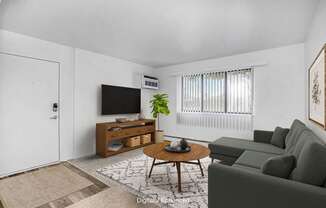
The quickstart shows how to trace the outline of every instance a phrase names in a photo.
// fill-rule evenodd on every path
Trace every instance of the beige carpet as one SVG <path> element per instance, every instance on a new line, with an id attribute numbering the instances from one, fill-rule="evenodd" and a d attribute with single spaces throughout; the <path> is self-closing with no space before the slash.
<path id="1" fill-rule="evenodd" d="M 116 187 L 111 187 L 111 188 L 101 192 L 97 194 L 87 198 L 68 207 L 66 208 L 146 208 L 151 208 L 158 207 L 153 204 L 151 204 L 137 203 L 135 197 L 131 194 L 128 193 L 120 188 Z"/>
<path id="2" fill-rule="evenodd" d="M 56 165 L 23 174 L 16 176 L 7 178 L 0 180 L 0 194 L 3 205 L 7 208 L 32 208 L 40 206 L 54 200 L 65 196 L 71 193 L 79 190 L 89 186 L 93 184 L 92 182 L 72 171 L 63 165 Z"/>

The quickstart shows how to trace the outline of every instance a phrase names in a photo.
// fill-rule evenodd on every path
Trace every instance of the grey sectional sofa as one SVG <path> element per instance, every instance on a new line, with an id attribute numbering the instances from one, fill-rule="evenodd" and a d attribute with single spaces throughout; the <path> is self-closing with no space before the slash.
<path id="1" fill-rule="evenodd" d="M 267 159 L 280 155 L 294 155 L 298 162 L 303 148 L 310 143 L 319 143 L 325 145 L 318 137 L 299 120 L 295 120 L 291 126 L 290 130 L 285 139 L 285 148 L 283 149 L 275 146 L 270 143 L 273 133 L 268 131 L 254 131 L 254 141 L 245 140 L 233 138 L 221 138 L 208 145 L 211 151 L 211 158 L 220 160 L 222 163 L 213 163 L 209 166 L 208 183 L 208 200 L 209 208 L 301 208 L 326 208 L 326 184 L 319 186 L 312 185 L 296 181 L 290 178 L 286 179 L 264 174 L 261 171 L 261 167 Z M 321 165 L 322 169 L 319 173 L 325 173 L 325 166 Z"/>

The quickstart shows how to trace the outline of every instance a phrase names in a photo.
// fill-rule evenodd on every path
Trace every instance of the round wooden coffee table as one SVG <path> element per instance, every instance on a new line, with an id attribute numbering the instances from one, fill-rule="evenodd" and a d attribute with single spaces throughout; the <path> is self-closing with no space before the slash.
<path id="1" fill-rule="evenodd" d="M 210 153 L 210 151 L 208 148 L 198 144 L 189 144 L 190 147 L 191 145 L 191 151 L 186 153 L 174 153 L 168 152 L 164 149 L 165 147 L 168 143 L 164 142 L 156 144 L 155 144 L 144 147 L 143 151 L 145 155 L 149 156 L 149 157 L 153 158 L 153 160 L 151 168 L 149 173 L 149 177 L 151 177 L 152 171 L 154 166 L 159 165 L 171 163 L 175 164 L 177 170 L 178 180 L 178 191 L 181 192 L 181 173 L 180 164 L 182 163 L 198 165 L 201 171 L 202 176 L 204 176 L 203 170 L 200 161 L 200 159 L 207 157 Z M 156 160 L 161 160 L 165 162 L 159 162 L 155 163 Z M 197 161 L 198 162 L 193 162 L 193 161 Z"/>

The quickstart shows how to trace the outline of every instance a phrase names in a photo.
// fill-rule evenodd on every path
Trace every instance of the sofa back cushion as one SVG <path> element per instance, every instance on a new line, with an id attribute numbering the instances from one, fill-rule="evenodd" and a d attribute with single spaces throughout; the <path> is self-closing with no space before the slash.
<path id="1" fill-rule="evenodd" d="M 292 155 L 293 154 L 298 160 L 300 153 L 301 155 L 302 149 L 305 148 L 303 147 L 309 143 L 314 142 L 316 142 L 322 144 L 324 144 L 323 143 L 319 137 L 314 134 L 311 130 L 307 129 L 305 130 L 304 130 L 298 138 L 296 143 L 293 149 Z"/>
<path id="2" fill-rule="evenodd" d="M 326 178 L 326 147 L 318 142 L 309 142 L 304 145 L 298 158 L 297 157 L 297 162 L 296 167 L 293 171 L 290 178 L 293 180 L 313 185 L 324 186 Z"/>
<path id="3" fill-rule="evenodd" d="M 285 142 L 285 152 L 289 154 L 292 154 L 294 150 L 296 144 L 301 134 L 304 130 L 308 130 L 308 129 L 305 125 L 305 124 L 300 121 L 296 119 L 292 124 L 289 132 L 286 137 Z"/>

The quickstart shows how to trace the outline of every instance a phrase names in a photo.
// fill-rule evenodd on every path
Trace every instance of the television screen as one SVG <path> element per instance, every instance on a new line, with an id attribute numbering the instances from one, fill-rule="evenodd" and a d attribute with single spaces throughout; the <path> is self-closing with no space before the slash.
<path id="1" fill-rule="evenodd" d="M 124 114 L 140 113 L 141 93 L 141 89 L 122 87 L 106 85 L 102 85 L 102 115 L 123 114 Z"/>

